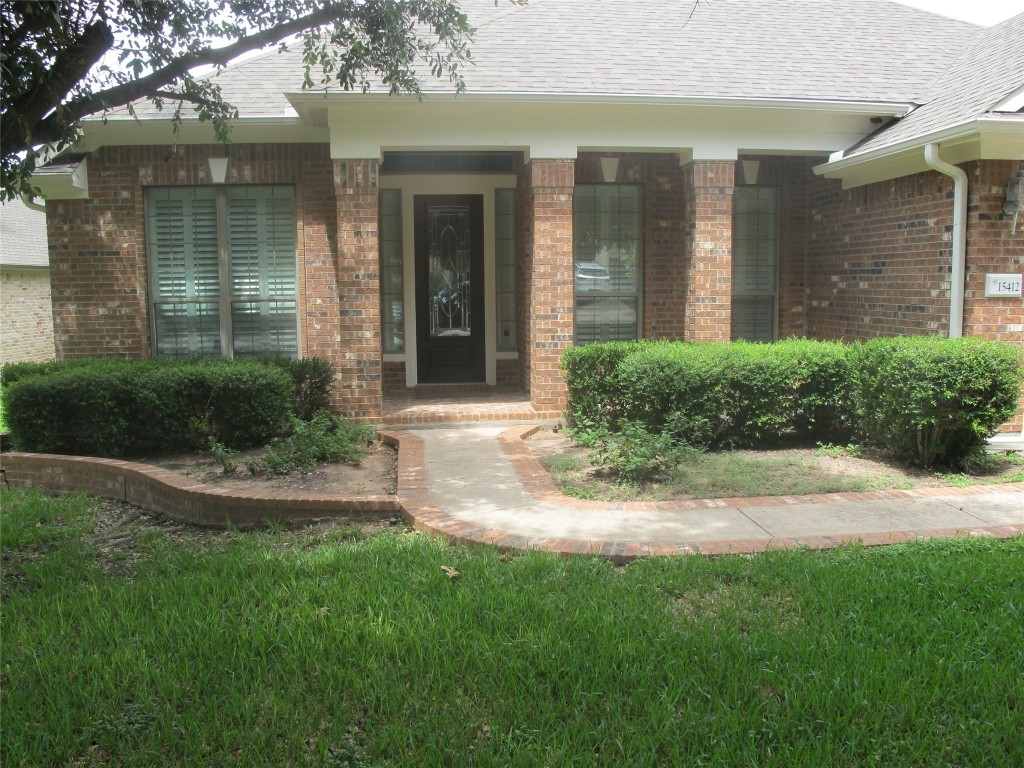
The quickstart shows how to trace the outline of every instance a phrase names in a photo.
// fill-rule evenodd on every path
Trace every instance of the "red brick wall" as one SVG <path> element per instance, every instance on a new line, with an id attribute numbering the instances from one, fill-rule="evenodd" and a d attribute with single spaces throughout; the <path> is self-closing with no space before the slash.
<path id="1" fill-rule="evenodd" d="M 334 160 L 334 182 L 337 210 L 337 252 L 340 335 L 324 352 L 335 358 L 339 373 L 336 389 L 341 396 L 341 409 L 354 418 L 368 419 L 379 417 L 382 412 L 380 300 L 379 290 L 378 187 L 379 164 L 377 160 Z"/>
<path id="2" fill-rule="evenodd" d="M 511 389 L 520 390 L 521 386 L 519 361 L 515 359 L 498 359 L 496 362 L 496 386 L 503 389 Z"/>
<path id="3" fill-rule="evenodd" d="M 732 215 L 735 163 L 723 161 L 694 161 L 684 169 L 687 182 L 693 185 L 693 206 L 687 210 L 688 249 L 692 256 L 687 277 L 687 294 L 685 312 L 685 338 L 693 340 L 729 340 L 731 331 L 732 233 Z"/>
<path id="4" fill-rule="evenodd" d="M 516 161 L 517 186 L 516 191 L 516 275 L 518 370 L 519 387 L 528 392 L 532 359 L 530 343 L 532 339 L 532 328 L 528 311 L 527 299 L 532 289 L 532 278 L 530 268 L 532 262 L 533 218 L 532 195 L 530 187 L 530 167 L 518 154 Z"/>
<path id="5" fill-rule="evenodd" d="M 388 362 L 386 361 L 382 363 L 382 388 L 383 392 L 402 392 L 407 389 L 406 372 L 406 363 L 401 361 L 395 362 Z"/>
<path id="6" fill-rule="evenodd" d="M 533 223 L 522 250 L 522 267 L 527 275 L 521 295 L 520 312 L 525 313 L 525 335 L 520 348 L 527 350 L 525 370 L 532 403 L 535 409 L 542 412 L 562 411 L 566 404 L 566 391 L 559 367 L 561 352 L 573 341 L 573 208 L 574 162 L 570 160 L 532 160 L 520 175 L 520 187 L 526 184 L 525 216 L 520 226 Z"/>
<path id="7" fill-rule="evenodd" d="M 811 183 L 807 267 L 807 334 L 813 338 L 857 339 L 908 334 L 948 333 L 951 233 L 953 180 L 932 171 L 842 191 L 839 181 L 816 179 Z"/>

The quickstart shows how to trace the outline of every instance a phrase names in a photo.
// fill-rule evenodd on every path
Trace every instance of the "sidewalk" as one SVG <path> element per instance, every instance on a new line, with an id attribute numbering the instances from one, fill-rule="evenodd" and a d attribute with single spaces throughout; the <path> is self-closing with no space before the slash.
<path id="1" fill-rule="evenodd" d="M 1024 534 L 1024 484 L 768 498 L 661 503 L 608 504 L 579 501 L 561 496 L 520 438 L 533 428 L 499 423 L 414 429 L 401 432 L 404 473 L 400 465 L 399 497 L 414 525 L 466 543 L 487 543 L 509 548 L 534 548 L 563 553 L 601 554 L 622 562 L 648 554 L 706 553 L 747 553 L 794 546 L 833 547 L 845 541 L 859 540 L 868 545 L 894 543 L 922 537 L 968 535 L 1005 537 Z M 418 458 L 425 473 L 411 472 Z"/>

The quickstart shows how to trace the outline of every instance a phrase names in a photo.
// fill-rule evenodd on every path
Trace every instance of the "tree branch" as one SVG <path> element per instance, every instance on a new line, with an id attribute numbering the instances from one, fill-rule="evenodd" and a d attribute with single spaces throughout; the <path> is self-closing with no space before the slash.
<path id="1" fill-rule="evenodd" d="M 63 52 L 54 61 L 47 78 L 20 98 L 4 105 L 1 129 L 3 154 L 49 142 L 49 138 L 36 138 L 35 129 L 50 112 L 48 119 L 63 128 L 71 121 L 61 115 L 61 100 L 89 71 L 113 45 L 114 37 L 108 25 L 101 20 L 86 27 L 76 44 Z"/>
<path id="2" fill-rule="evenodd" d="M 266 47 L 290 36 L 334 20 L 348 7 L 332 4 L 318 11 L 241 39 L 223 48 L 202 50 L 191 54 L 186 54 L 144 77 L 72 100 L 36 121 L 28 132 L 18 132 L 16 136 L 7 131 L 8 116 L 14 113 L 10 107 L 5 108 L 2 144 L 2 153 L 6 155 L 44 144 L 56 142 L 64 134 L 66 126 L 84 117 L 112 107 L 122 106 L 145 96 L 151 92 L 175 81 L 196 67 L 208 65 L 223 66 L 244 53 Z M 192 100 L 183 94 L 174 94 L 173 98 Z"/>

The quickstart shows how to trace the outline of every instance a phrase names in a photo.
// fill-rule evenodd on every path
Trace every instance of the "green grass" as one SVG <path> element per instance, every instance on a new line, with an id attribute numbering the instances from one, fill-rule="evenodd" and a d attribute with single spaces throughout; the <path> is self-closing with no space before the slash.
<path id="1" fill-rule="evenodd" d="M 95 538 L 92 502 L 7 492 L 2 496 L 3 576 L 0 735 L 3 765 L 580 766 L 598 765 L 777 766 L 1018 766 L 1024 763 L 1024 540 L 947 540 L 884 548 L 776 552 L 754 557 L 651 559 L 618 569 L 600 560 L 467 549 L 404 531 L 361 538 L 323 530 L 194 536 L 182 544 L 153 526 L 133 528 L 130 553 L 111 566 L 109 540 Z M 440 566 L 454 566 L 462 575 L 451 581 Z"/>

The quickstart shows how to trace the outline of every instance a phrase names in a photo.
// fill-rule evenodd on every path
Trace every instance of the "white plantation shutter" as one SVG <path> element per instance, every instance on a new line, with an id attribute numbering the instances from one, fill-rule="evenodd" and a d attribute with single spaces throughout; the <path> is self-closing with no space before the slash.
<path id="1" fill-rule="evenodd" d="M 734 191 L 733 250 L 732 338 L 761 342 L 773 342 L 776 335 L 775 320 L 776 316 L 779 234 L 779 191 L 777 187 L 741 186 Z"/>
<path id="2" fill-rule="evenodd" d="M 258 187 L 153 188 L 147 192 L 147 234 L 155 345 L 157 354 L 180 356 L 223 353 L 238 355 L 283 354 L 298 355 L 295 201 L 292 187 Z M 231 350 L 221 350 L 221 338 L 233 339 Z M 228 276 L 228 284 L 222 292 L 221 279 L 222 267 Z M 222 266 L 220 246 L 226 243 Z"/>
<path id="3" fill-rule="evenodd" d="M 293 189 L 284 187 L 229 188 L 227 195 L 227 234 L 230 271 L 233 351 L 237 357 L 274 353 L 297 356 L 297 308 L 295 206 Z"/>
<path id="4" fill-rule="evenodd" d="M 218 302 L 220 291 L 218 251 L 216 191 L 211 189 L 161 189 L 150 192 L 147 212 L 148 249 L 150 260 L 157 354 L 176 356 L 220 353 L 220 327 Z"/>

